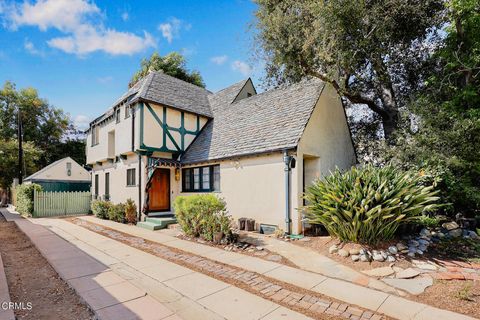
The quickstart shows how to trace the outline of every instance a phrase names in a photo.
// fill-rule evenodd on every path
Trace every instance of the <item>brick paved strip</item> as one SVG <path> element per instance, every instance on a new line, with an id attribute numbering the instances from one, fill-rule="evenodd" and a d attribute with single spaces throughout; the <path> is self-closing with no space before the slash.
<path id="1" fill-rule="evenodd" d="M 15 318 L 14 313 L 12 308 L 7 308 L 9 303 L 11 302 L 9 292 L 8 285 L 6 277 L 3 262 L 0 254 L 0 320 L 14 320 Z"/>
<path id="2" fill-rule="evenodd" d="M 387 319 L 384 315 L 376 313 L 343 303 L 338 302 L 312 291 L 285 283 L 254 272 L 248 271 L 238 267 L 223 264 L 179 249 L 173 248 L 138 237 L 78 219 L 70 219 L 76 224 L 90 230 L 129 245 L 135 248 L 155 255 L 161 258 L 211 276 L 269 300 L 273 301 L 285 307 L 318 319 L 324 319 L 329 316 L 347 319 Z"/>

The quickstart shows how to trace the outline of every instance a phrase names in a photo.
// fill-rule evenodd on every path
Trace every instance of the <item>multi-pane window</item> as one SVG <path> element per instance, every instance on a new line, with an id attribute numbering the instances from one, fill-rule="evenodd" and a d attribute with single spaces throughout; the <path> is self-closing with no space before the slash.
<path id="1" fill-rule="evenodd" d="M 183 169 L 182 180 L 183 192 L 203 192 L 220 191 L 220 165 L 213 165 L 211 166 L 206 166 L 202 167 L 190 168 Z"/>
<path id="2" fill-rule="evenodd" d="M 127 169 L 127 186 L 135 186 L 136 184 L 136 176 L 135 172 L 136 172 L 135 168 L 131 168 L 133 169 Z"/>
<path id="3" fill-rule="evenodd" d="M 97 145 L 99 142 L 99 129 L 98 125 L 96 125 L 92 127 L 92 146 Z"/>
<path id="4" fill-rule="evenodd" d="M 99 193 L 99 176 L 97 173 L 95 176 L 95 195 L 94 193 L 95 198 L 97 198 Z"/>

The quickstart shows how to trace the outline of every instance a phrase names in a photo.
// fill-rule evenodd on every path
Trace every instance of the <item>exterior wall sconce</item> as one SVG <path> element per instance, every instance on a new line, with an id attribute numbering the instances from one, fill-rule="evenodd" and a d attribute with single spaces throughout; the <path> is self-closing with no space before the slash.
<path id="1" fill-rule="evenodd" d="M 175 168 L 175 180 L 178 181 L 180 180 L 180 170 L 179 168 Z"/>

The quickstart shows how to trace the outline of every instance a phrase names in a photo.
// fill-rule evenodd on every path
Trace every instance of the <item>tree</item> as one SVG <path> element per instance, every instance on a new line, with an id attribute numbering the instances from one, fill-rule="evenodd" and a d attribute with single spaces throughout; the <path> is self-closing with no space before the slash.
<path id="1" fill-rule="evenodd" d="M 17 140 L 9 139 L 11 140 L 6 140 L 0 139 L 0 188 L 8 190 L 12 184 L 14 178 L 16 178 L 17 173 L 18 151 L 18 147 Z M 24 168 L 27 175 L 34 173 L 37 169 L 37 164 L 42 152 L 30 142 L 26 142 L 23 146 L 24 152 Z"/>
<path id="2" fill-rule="evenodd" d="M 133 76 L 128 86 L 131 87 L 137 82 L 144 77 L 151 71 L 162 71 L 166 74 L 193 84 L 203 88 L 206 86 L 203 79 L 198 71 L 189 71 L 186 67 L 186 60 L 180 53 L 172 52 L 162 57 L 156 52 L 154 52 L 149 59 L 142 59 L 140 69 Z"/>
<path id="3" fill-rule="evenodd" d="M 434 67 L 431 71 L 426 86 L 409 106 L 409 112 L 414 114 L 418 118 L 413 129 L 408 124 L 398 133 L 397 142 L 389 149 L 391 158 L 399 164 L 408 167 L 430 167 L 437 171 L 443 179 L 444 194 L 453 204 L 455 210 L 471 215 L 475 212 L 480 213 L 480 3 L 476 0 L 448 0 L 446 4 L 449 22 L 443 47 L 432 57 Z"/>
<path id="4" fill-rule="evenodd" d="M 306 76 L 313 76 L 333 85 L 340 96 L 353 104 L 366 104 L 381 120 L 384 136 L 389 139 L 397 128 L 400 107 L 404 107 L 412 87 L 418 86 L 422 79 L 422 64 L 428 56 L 437 39 L 435 31 L 442 21 L 442 0 L 412 0 L 380 1 L 368 0 L 362 1 L 340 0 L 327 1 L 309 0 L 256 0 L 259 7 L 256 13 L 257 41 L 261 53 L 265 59 L 268 84 L 275 85 L 297 81 Z"/>
<path id="5" fill-rule="evenodd" d="M 52 162 L 71 154 L 73 154 L 74 159 L 81 163 L 85 163 L 84 156 L 85 146 L 83 138 L 75 129 L 68 115 L 61 110 L 50 105 L 47 100 L 40 98 L 37 90 L 33 88 L 28 88 L 17 90 L 15 86 L 12 82 L 7 81 L 0 90 L 0 141 L 9 141 L 12 139 L 17 139 L 17 129 L 18 125 L 17 120 L 18 112 L 21 112 L 22 117 L 23 137 L 25 142 L 31 142 L 33 146 L 41 151 L 40 156 L 35 159 L 36 169 L 46 166 Z"/>

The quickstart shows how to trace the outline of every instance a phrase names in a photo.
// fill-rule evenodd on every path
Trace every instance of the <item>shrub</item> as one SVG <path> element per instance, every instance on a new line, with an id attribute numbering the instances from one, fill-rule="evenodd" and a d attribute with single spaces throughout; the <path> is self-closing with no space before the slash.
<path id="1" fill-rule="evenodd" d="M 415 223 L 415 224 L 420 225 L 424 227 L 430 228 L 434 228 L 440 225 L 440 223 L 444 220 L 446 220 L 435 216 L 431 217 L 426 215 L 421 215 Z"/>
<path id="2" fill-rule="evenodd" d="M 121 203 L 117 204 L 114 204 L 109 207 L 108 212 L 108 218 L 113 221 L 117 222 L 124 223 L 125 219 L 125 212 L 126 212 L 125 208 L 125 204 Z"/>
<path id="3" fill-rule="evenodd" d="M 232 220 L 226 209 L 225 201 L 212 194 L 206 194 L 204 195 L 180 196 L 175 199 L 174 207 L 177 220 L 184 233 L 189 236 L 196 237 L 201 236 L 206 240 L 212 241 L 215 233 L 222 232 L 227 236 L 231 234 L 231 224 Z"/>
<path id="4" fill-rule="evenodd" d="M 42 191 L 42 187 L 37 184 L 23 184 L 16 187 L 16 211 L 25 216 L 32 215 L 34 207 L 34 191 Z"/>
<path id="5" fill-rule="evenodd" d="M 433 212 L 441 206 L 437 204 L 439 198 L 435 195 L 439 192 L 434 190 L 432 185 L 424 183 L 427 179 L 422 174 L 410 171 L 404 172 L 390 165 L 378 169 L 370 164 L 362 168 L 354 168 L 342 174 L 338 169 L 329 176 L 317 181 L 307 189 L 305 196 L 308 205 L 305 206 L 306 212 L 306 220 L 312 224 L 322 224 L 332 236 L 338 237 L 341 241 L 347 241 L 374 244 L 379 241 L 391 239 L 400 225 L 418 220 L 422 213 Z"/>
<path id="6" fill-rule="evenodd" d="M 125 219 L 127 223 L 130 223 L 135 224 L 137 220 L 137 218 L 136 214 L 137 208 L 133 200 L 129 198 L 130 199 L 127 199 L 125 206 Z"/>
<path id="7" fill-rule="evenodd" d="M 91 207 L 93 214 L 97 217 L 101 219 L 107 219 L 109 218 L 108 213 L 109 209 L 112 205 L 109 201 L 97 200 L 96 200 L 91 203 Z"/>

